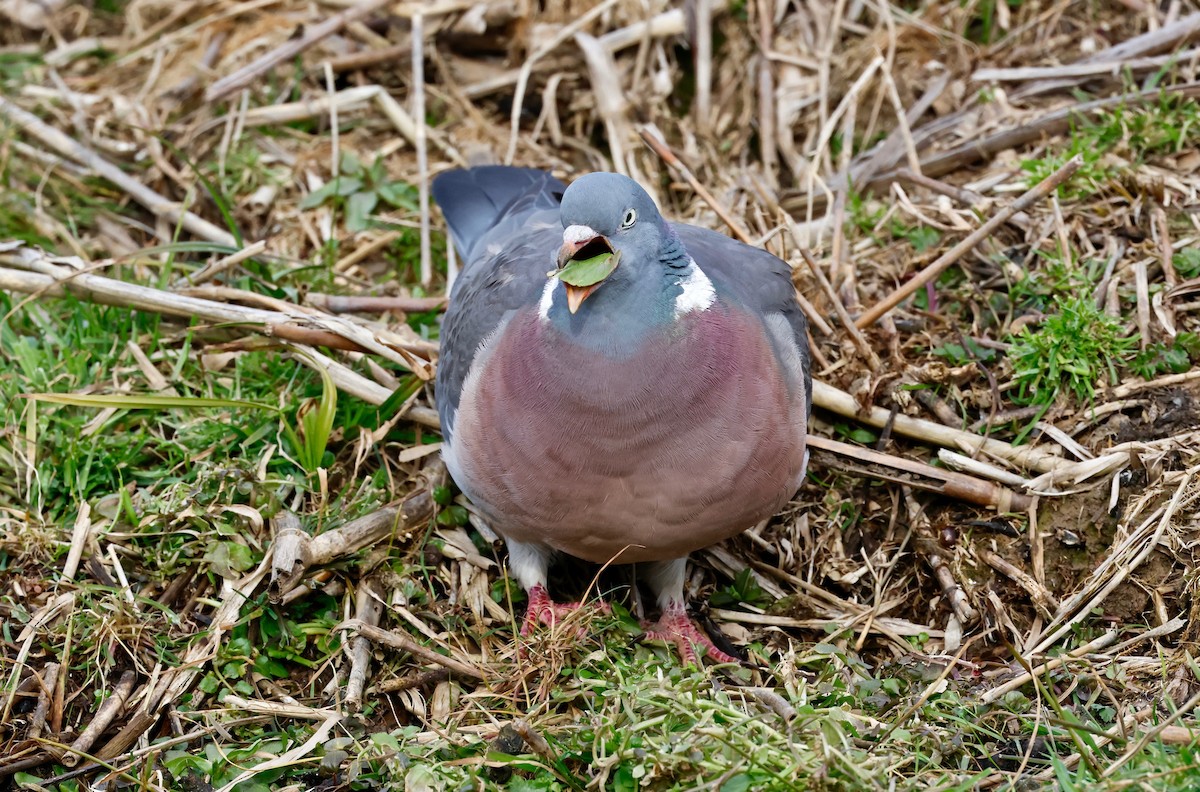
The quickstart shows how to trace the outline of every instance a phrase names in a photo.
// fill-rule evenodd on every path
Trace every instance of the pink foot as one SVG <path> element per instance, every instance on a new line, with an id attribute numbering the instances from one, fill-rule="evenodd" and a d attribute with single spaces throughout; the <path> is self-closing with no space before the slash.
<path id="1" fill-rule="evenodd" d="M 551 600 L 545 587 L 540 585 L 536 585 L 528 591 L 528 608 L 520 632 L 521 637 L 527 637 L 536 627 L 543 625 L 553 628 L 559 620 L 578 610 L 583 607 L 583 603 L 567 603 L 561 604 L 555 603 Z M 600 602 L 595 605 L 601 612 L 608 613 L 612 610 L 607 603 Z M 584 638 L 586 631 L 580 627 L 579 636 Z"/>
<path id="2" fill-rule="evenodd" d="M 658 640 L 675 645 L 684 664 L 691 664 L 700 667 L 694 646 L 702 647 L 711 660 L 722 663 L 741 663 L 739 659 L 718 649 L 711 640 L 687 615 L 686 611 L 682 605 L 667 607 L 662 614 L 658 622 L 651 625 L 644 625 L 646 640 Z"/>

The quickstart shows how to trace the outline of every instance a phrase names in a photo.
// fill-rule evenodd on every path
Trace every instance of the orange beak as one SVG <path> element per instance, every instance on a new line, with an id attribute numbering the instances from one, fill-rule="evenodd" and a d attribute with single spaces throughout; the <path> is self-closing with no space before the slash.
<path id="1" fill-rule="evenodd" d="M 564 285 L 566 291 L 568 308 L 571 314 L 575 314 L 584 301 L 598 288 L 599 283 L 586 287 L 578 287 L 567 284 Z"/>
<path id="2" fill-rule="evenodd" d="M 564 242 L 557 255 L 557 263 L 559 270 L 564 267 L 583 250 L 593 255 L 597 254 L 597 247 L 601 246 L 611 252 L 613 248 L 605 237 L 598 235 L 593 237 Z M 586 287 L 575 286 L 564 283 L 569 311 L 574 315 L 582 304 L 599 286 L 599 282 Z"/>

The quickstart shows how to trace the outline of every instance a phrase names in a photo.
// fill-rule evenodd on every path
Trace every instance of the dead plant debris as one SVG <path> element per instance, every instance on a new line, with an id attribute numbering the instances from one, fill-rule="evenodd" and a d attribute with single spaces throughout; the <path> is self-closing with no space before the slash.
<path id="1" fill-rule="evenodd" d="M 1200 784 L 1196 746 L 1198 581 L 1200 284 L 1200 9 L 1194 1 L 826 3 L 817 0 L 300 2 L 3 0 L 0 4 L 0 660 L 0 789 L 38 789 L 746 789 L 1189 788 Z M 813 332 L 819 455 L 798 498 L 778 517 L 696 557 L 688 587 L 695 607 L 749 658 L 743 668 L 684 669 L 636 639 L 642 605 L 634 571 L 564 562 L 556 590 L 614 601 L 612 614 L 585 608 L 528 641 L 515 637 L 522 593 L 503 574 L 504 548 L 444 479 L 429 382 L 437 362 L 438 313 L 457 267 L 427 196 L 428 173 L 490 159 L 552 169 L 564 177 L 602 168 L 637 177 L 672 216 L 724 230 L 789 260 Z"/>

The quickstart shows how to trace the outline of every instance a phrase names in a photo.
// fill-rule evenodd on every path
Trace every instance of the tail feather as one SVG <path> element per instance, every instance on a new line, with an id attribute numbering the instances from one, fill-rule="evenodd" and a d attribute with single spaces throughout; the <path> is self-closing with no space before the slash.
<path id="1" fill-rule="evenodd" d="M 479 241 L 521 201 L 523 209 L 553 208 L 559 204 L 566 185 L 543 170 L 503 166 L 482 166 L 442 173 L 432 182 L 432 195 L 442 211 L 454 243 L 465 260 L 470 260 Z"/>

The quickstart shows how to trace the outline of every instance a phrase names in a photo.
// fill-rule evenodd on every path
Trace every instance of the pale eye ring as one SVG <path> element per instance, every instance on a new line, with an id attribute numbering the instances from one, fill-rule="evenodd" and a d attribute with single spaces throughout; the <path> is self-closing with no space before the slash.
<path id="1" fill-rule="evenodd" d="M 636 213 L 634 209 L 628 209 L 621 224 L 621 229 L 626 229 L 630 228 L 635 224 L 637 217 Z"/>

